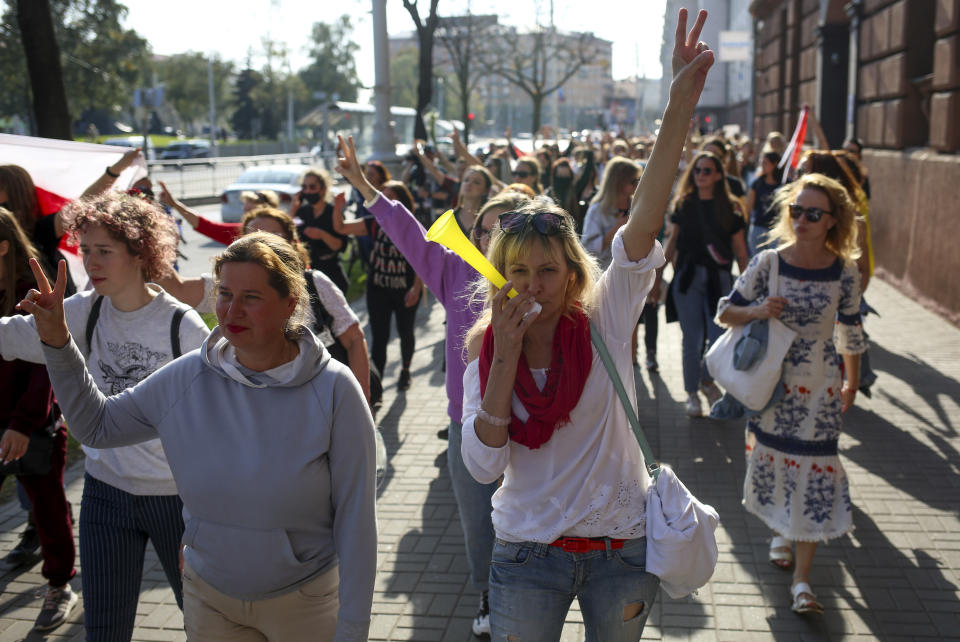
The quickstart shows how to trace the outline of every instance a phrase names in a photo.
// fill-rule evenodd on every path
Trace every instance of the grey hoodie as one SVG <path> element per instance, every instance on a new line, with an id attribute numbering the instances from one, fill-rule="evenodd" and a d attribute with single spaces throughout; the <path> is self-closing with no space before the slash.
<path id="1" fill-rule="evenodd" d="M 62 349 L 43 346 L 50 377 L 72 433 L 84 444 L 99 448 L 134 444 L 159 436 L 184 503 L 186 560 L 202 579 L 225 594 L 241 600 L 262 600 L 290 592 L 339 563 L 339 611 L 336 641 L 367 639 L 376 568 L 375 445 L 373 421 L 361 390 L 349 369 L 333 359 L 310 332 L 299 340 L 299 354 L 293 362 L 272 372 L 283 372 L 282 380 L 235 365 L 224 355 L 226 340 L 216 328 L 200 348 L 166 365 L 135 386 L 108 398 L 98 390 L 73 339 Z"/>

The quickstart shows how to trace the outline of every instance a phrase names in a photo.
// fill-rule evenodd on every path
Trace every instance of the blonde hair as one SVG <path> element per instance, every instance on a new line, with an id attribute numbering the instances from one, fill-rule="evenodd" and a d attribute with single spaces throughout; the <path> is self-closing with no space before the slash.
<path id="1" fill-rule="evenodd" d="M 631 181 L 642 173 L 641 167 L 634 161 L 622 156 L 615 156 L 608 162 L 603 174 L 602 180 L 599 188 L 591 203 L 600 203 L 603 210 L 610 213 L 615 211 L 615 203 L 619 196 L 620 190 L 624 184 Z"/>
<path id="2" fill-rule="evenodd" d="M 283 238 L 271 233 L 256 231 L 241 237 L 235 241 L 216 257 L 214 264 L 214 274 L 218 288 L 223 266 L 228 263 L 252 263 L 262 267 L 268 272 L 268 284 L 283 298 L 290 296 L 296 299 L 296 307 L 285 325 L 284 334 L 287 339 L 296 340 L 305 333 L 309 322 L 308 308 L 309 304 L 309 296 L 303 274 L 304 266 L 293 247 Z"/>
<path id="3" fill-rule="evenodd" d="M 862 254 L 858 242 L 858 208 L 840 182 L 821 174 L 806 174 L 779 191 L 773 201 L 772 207 L 779 212 L 779 216 L 770 233 L 770 244 L 776 243 L 779 250 L 790 246 L 797 242 L 789 211 L 789 207 L 804 189 L 814 189 L 824 194 L 830 203 L 831 214 L 837 223 L 828 230 L 825 242 L 827 249 L 845 260 L 856 260 Z"/>
<path id="4" fill-rule="evenodd" d="M 275 208 L 279 207 L 279 196 L 272 190 L 260 190 L 252 191 L 248 190 L 242 192 L 240 196 L 242 201 L 249 201 L 262 206 L 266 206 Z"/>
<path id="5" fill-rule="evenodd" d="M 250 233 L 249 226 L 256 219 L 265 218 L 277 222 L 284 230 L 283 238 L 293 246 L 305 268 L 310 265 L 309 254 L 306 248 L 299 238 L 294 221 L 286 212 L 270 207 L 258 207 L 245 214 L 241 223 L 242 236 Z"/>
<path id="6" fill-rule="evenodd" d="M 16 216 L 8 209 L 0 206 L 0 242 L 8 241 L 8 248 L 6 254 L 0 258 L 0 266 L 2 266 L 2 281 L 0 281 L 0 316 L 7 316 L 14 313 L 17 300 L 17 283 L 25 282 L 34 285 L 35 279 L 29 265 L 29 258 L 35 258 L 42 266 L 44 262 L 17 220 Z"/>
<path id="7" fill-rule="evenodd" d="M 525 225 L 519 233 L 506 233 L 497 224 L 491 236 L 487 257 L 496 269 L 503 275 L 506 271 L 506 267 L 528 253 L 533 243 L 539 243 L 549 256 L 560 262 L 558 251 L 562 253 L 562 259 L 575 278 L 565 292 L 564 314 L 568 314 L 578 307 L 588 316 L 594 307 L 595 287 L 600 275 L 600 270 L 595 258 L 584 249 L 576 232 L 572 218 L 566 211 L 551 202 L 537 199 L 523 204 L 512 212 L 529 216 L 544 213 L 556 214 L 564 221 L 558 234 L 544 235 L 537 231 L 534 225 Z M 490 302 L 499 289 L 482 278 L 474 283 L 474 296 L 485 300 L 484 310 L 467 334 L 464 346 L 468 345 L 477 336 L 483 333 L 491 320 Z M 559 248 L 552 241 L 555 237 L 559 243 Z"/>

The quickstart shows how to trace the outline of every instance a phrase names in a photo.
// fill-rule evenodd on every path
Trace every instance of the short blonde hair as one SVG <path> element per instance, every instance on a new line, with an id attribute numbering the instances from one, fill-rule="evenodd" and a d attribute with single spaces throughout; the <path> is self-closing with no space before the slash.
<path id="1" fill-rule="evenodd" d="M 241 231 L 243 236 L 250 233 L 249 227 L 253 221 L 262 218 L 273 220 L 279 224 L 284 230 L 283 236 L 295 249 L 305 269 L 310 265 L 309 254 L 306 248 L 300 239 L 293 219 L 286 213 L 278 209 L 267 207 L 258 207 L 246 213 L 241 222 Z"/>
<path id="2" fill-rule="evenodd" d="M 506 267 L 528 253 L 533 243 L 540 243 L 547 253 L 560 262 L 561 257 L 557 256 L 558 248 L 550 239 L 557 238 L 563 261 L 575 278 L 566 291 L 564 305 L 564 314 L 568 314 L 578 307 L 589 316 L 594 306 L 595 288 L 601 272 L 596 259 L 584 249 L 576 232 L 572 217 L 564 210 L 551 202 L 538 199 L 523 204 L 512 212 L 529 216 L 548 212 L 562 218 L 563 222 L 559 234 L 543 235 L 532 225 L 525 225 L 519 233 L 505 233 L 498 225 L 494 228 L 487 254 L 489 260 L 501 274 L 505 273 Z M 466 346 L 477 335 L 482 333 L 491 320 L 490 302 L 499 289 L 482 279 L 476 282 L 476 296 L 485 298 L 485 309 L 467 335 Z"/>
<path id="3" fill-rule="evenodd" d="M 772 207 L 779 212 L 779 216 L 770 233 L 770 243 L 781 249 L 791 246 L 797 241 L 789 211 L 789 207 L 804 189 L 814 189 L 824 194 L 830 202 L 831 214 L 837 223 L 827 232 L 826 247 L 832 252 L 845 260 L 856 260 L 862 254 L 858 242 L 858 208 L 840 182 L 821 174 L 806 174 L 779 191 L 773 201 Z"/>
<path id="4" fill-rule="evenodd" d="M 214 274 L 218 288 L 223 267 L 226 263 L 252 263 L 262 267 L 268 272 L 268 284 L 282 297 L 293 296 L 297 302 L 294 311 L 288 319 L 284 331 L 285 337 L 290 340 L 296 340 L 307 331 L 309 317 L 308 312 L 309 298 L 301 261 L 293 247 L 283 238 L 271 233 L 256 231 L 241 237 L 235 241 L 216 257 L 214 264 Z"/>

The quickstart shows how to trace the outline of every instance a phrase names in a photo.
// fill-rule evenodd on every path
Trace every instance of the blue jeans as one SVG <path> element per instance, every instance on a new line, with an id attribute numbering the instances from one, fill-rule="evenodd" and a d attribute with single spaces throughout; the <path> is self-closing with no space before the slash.
<path id="1" fill-rule="evenodd" d="M 673 280 L 674 300 L 682 333 L 682 366 L 685 391 L 689 394 L 696 393 L 701 382 L 705 383 L 712 380 L 703 362 L 703 356 L 715 340 L 723 333 L 723 329 L 714 323 L 707 294 L 707 268 L 698 265 L 686 292 L 681 293 L 676 286 L 677 279 Z M 721 296 L 728 295 L 732 287 L 732 275 L 723 271 L 720 275 Z"/>
<path id="2" fill-rule="evenodd" d="M 464 537 L 467 559 L 473 586 L 478 592 L 487 591 L 491 557 L 495 536 L 491 516 L 492 510 L 491 499 L 498 486 L 496 482 L 489 484 L 481 484 L 474 479 L 464 465 L 461 452 L 462 434 L 462 424 L 451 420 L 449 428 L 448 445 L 448 468 L 457 504 Z"/>
<path id="3" fill-rule="evenodd" d="M 496 539 L 490 573 L 491 640 L 495 642 L 510 640 L 554 642 L 560 639 L 565 617 L 574 598 L 578 598 L 586 632 L 586 642 L 634 642 L 639 640 L 657 594 L 660 579 L 646 571 L 646 538 L 628 540 L 620 550 L 602 550 L 583 553 L 569 553 L 546 544 L 530 542 L 514 543 Z M 624 622 L 625 608 L 630 616 Z M 637 614 L 633 605 L 641 605 Z"/>

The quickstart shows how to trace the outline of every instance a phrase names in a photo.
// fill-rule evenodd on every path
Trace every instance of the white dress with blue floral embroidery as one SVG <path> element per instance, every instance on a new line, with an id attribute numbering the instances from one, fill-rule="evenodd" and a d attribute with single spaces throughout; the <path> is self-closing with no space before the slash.
<path id="1" fill-rule="evenodd" d="M 799 268 L 785 262 L 774 249 L 757 254 L 735 284 L 730 296 L 720 299 L 718 315 L 731 304 L 742 306 L 760 304 L 767 296 L 771 261 L 779 260 L 778 294 L 788 301 L 779 319 L 798 333 L 786 357 L 783 372 L 784 397 L 778 403 L 747 420 L 747 462 L 743 506 L 778 533 L 793 541 L 824 541 L 841 536 L 853 528 L 848 480 L 838 455 L 837 445 L 841 429 L 841 354 L 860 354 L 867 348 L 860 321 L 860 275 L 855 263 L 839 259 L 829 268 L 815 270 Z"/>

